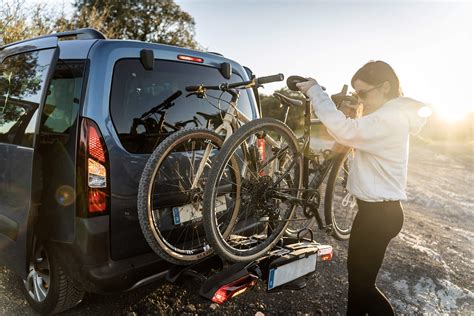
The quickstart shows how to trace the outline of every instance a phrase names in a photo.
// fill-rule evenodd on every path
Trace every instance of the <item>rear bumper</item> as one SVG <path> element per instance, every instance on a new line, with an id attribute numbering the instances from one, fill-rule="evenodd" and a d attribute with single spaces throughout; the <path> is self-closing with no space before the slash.
<path id="1" fill-rule="evenodd" d="M 153 252 L 120 260 L 113 260 L 110 258 L 109 233 L 109 216 L 105 216 L 87 219 L 76 219 L 76 237 L 73 243 L 68 243 L 52 241 L 53 249 L 56 253 L 68 275 L 76 281 L 86 292 L 99 293 L 104 294 L 129 290 L 149 283 L 164 277 L 171 265 L 162 259 Z"/>
<path id="2" fill-rule="evenodd" d="M 170 266 L 161 259 L 158 258 L 153 252 L 139 257 L 135 257 L 127 260 L 115 261 L 109 261 L 103 265 L 93 266 L 82 266 L 80 270 L 80 279 L 78 281 L 84 288 L 88 292 L 101 293 L 101 294 L 125 291 L 133 289 L 147 284 L 154 281 L 164 278 Z"/>

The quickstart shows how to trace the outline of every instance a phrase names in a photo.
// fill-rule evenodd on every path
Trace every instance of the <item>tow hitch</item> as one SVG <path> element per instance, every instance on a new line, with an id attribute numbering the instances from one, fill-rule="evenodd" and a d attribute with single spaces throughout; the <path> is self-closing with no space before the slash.
<path id="1" fill-rule="evenodd" d="M 305 287 L 305 282 L 297 282 L 302 278 L 315 272 L 317 261 L 327 261 L 332 259 L 333 250 L 331 246 L 320 244 L 310 239 L 299 239 L 283 238 L 279 245 L 277 246 L 265 256 L 249 263 L 235 263 L 231 264 L 225 263 L 217 256 L 213 256 L 193 265 L 187 266 L 176 266 L 170 269 L 167 276 L 167 281 L 174 282 L 183 277 L 191 277 L 197 279 L 201 282 L 200 295 L 216 303 L 221 304 L 231 298 L 243 293 L 248 289 L 256 285 L 258 280 L 266 282 L 268 292 L 272 292 L 278 289 L 283 289 L 293 283 L 292 289 L 300 289 Z"/>

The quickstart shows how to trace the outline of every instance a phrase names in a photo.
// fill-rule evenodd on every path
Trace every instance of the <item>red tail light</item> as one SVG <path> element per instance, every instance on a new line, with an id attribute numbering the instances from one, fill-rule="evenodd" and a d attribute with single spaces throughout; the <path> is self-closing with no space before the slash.
<path id="1" fill-rule="evenodd" d="M 91 213 L 103 212 L 106 210 L 107 202 L 106 204 L 107 198 L 105 192 L 101 191 L 97 189 L 90 189 L 89 192 L 89 197 L 88 204 L 89 206 L 88 211 Z"/>
<path id="2" fill-rule="evenodd" d="M 177 57 L 179 60 L 190 61 L 194 62 L 203 63 L 204 61 L 204 59 L 198 57 L 183 55 L 178 55 Z"/>
<path id="3" fill-rule="evenodd" d="M 255 285 L 258 279 L 255 275 L 250 274 L 239 279 L 221 287 L 217 290 L 212 298 L 212 301 L 219 304 L 223 303 L 232 297 L 234 297 L 242 293 L 249 288 Z"/>
<path id="4" fill-rule="evenodd" d="M 80 185 L 83 189 L 82 199 L 82 207 L 78 207 L 79 216 L 101 215 L 106 214 L 108 210 L 110 191 L 108 169 L 109 169 L 107 153 L 105 143 L 98 127 L 91 119 L 83 118 L 81 126 L 80 149 L 78 160 L 78 181 L 80 181 Z"/>
<path id="5" fill-rule="evenodd" d="M 265 148 L 265 139 L 263 138 L 259 138 L 257 141 L 258 151 L 260 155 L 261 160 L 264 161 L 265 161 L 266 157 Z"/>
<path id="6" fill-rule="evenodd" d="M 329 261 L 332 259 L 333 255 L 333 250 L 332 246 L 328 246 L 326 244 L 325 246 L 321 246 L 319 249 L 318 254 L 320 257 L 322 261 Z"/>
<path id="7" fill-rule="evenodd" d="M 95 158 L 101 162 L 105 162 L 105 153 L 99 133 L 95 126 L 91 125 L 90 125 L 88 129 L 88 151 L 90 156 L 94 158 Z"/>
<path id="8" fill-rule="evenodd" d="M 258 139 L 257 140 L 257 147 L 259 155 L 259 157 L 262 162 L 264 162 L 266 158 L 265 147 L 265 140 L 264 138 L 260 138 Z M 262 169 L 259 173 L 260 176 L 264 176 L 265 175 L 265 171 L 263 170 Z"/>

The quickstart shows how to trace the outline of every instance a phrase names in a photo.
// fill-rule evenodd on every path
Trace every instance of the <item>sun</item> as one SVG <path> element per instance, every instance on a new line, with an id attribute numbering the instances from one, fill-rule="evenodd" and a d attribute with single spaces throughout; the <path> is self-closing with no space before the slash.
<path id="1" fill-rule="evenodd" d="M 455 109 L 447 109 L 446 107 L 442 107 L 438 106 L 439 107 L 434 107 L 434 111 L 436 112 L 437 116 L 446 120 L 446 122 L 451 123 L 456 123 L 461 121 L 467 118 L 470 113 L 470 112 L 474 112 L 466 108 L 461 108 L 459 107 Z"/>

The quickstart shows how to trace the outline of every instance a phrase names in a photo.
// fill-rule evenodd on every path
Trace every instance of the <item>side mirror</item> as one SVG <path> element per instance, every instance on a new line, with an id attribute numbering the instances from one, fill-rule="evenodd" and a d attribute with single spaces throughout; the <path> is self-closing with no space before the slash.
<path id="1" fill-rule="evenodd" d="M 225 79 L 230 79 L 232 74 L 232 67 L 230 63 L 224 62 L 222 63 L 221 64 L 220 71 L 222 75 Z"/>

